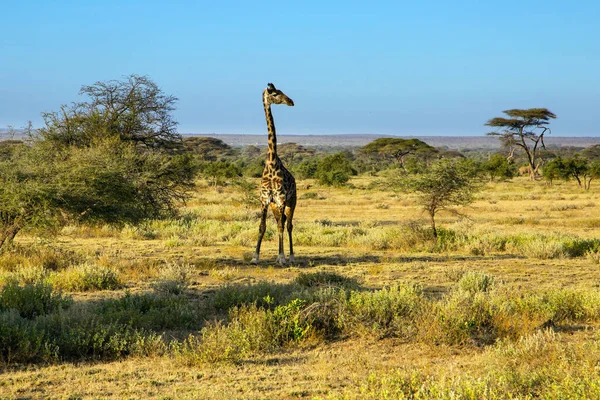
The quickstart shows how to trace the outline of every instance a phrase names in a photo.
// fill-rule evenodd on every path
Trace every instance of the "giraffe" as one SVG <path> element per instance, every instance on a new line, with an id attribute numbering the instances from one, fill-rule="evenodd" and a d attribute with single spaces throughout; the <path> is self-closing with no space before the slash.
<path id="1" fill-rule="evenodd" d="M 261 210 L 261 219 L 258 240 L 252 263 L 258 263 L 261 244 L 266 228 L 266 220 L 269 207 L 270 207 L 277 221 L 279 240 L 279 254 L 276 261 L 282 266 L 286 263 L 283 240 L 287 220 L 287 229 L 289 238 L 290 254 L 289 261 L 294 263 L 294 257 L 292 239 L 292 233 L 293 227 L 292 220 L 296 204 L 296 185 L 294 177 L 284 166 L 277 154 L 277 147 L 275 126 L 271 110 L 271 104 L 284 104 L 293 107 L 295 102 L 279 90 L 270 82 L 263 92 L 263 102 L 268 131 L 268 154 L 262 177 L 260 190 Z"/>

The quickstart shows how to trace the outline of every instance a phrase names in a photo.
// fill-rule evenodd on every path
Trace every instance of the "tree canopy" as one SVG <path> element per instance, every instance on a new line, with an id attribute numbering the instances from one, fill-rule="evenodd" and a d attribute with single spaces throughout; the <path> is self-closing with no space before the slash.
<path id="1" fill-rule="evenodd" d="M 366 154 L 376 154 L 385 157 L 391 157 L 397 161 L 403 168 L 404 166 L 405 157 L 409 155 L 414 155 L 424 157 L 430 157 L 438 152 L 438 150 L 424 142 L 415 138 L 411 139 L 393 138 L 379 138 L 361 148 L 361 151 Z"/>
<path id="2" fill-rule="evenodd" d="M 600 160 L 600 144 L 596 144 L 588 147 L 581 151 L 581 156 L 587 159 L 592 160 Z"/>
<path id="3" fill-rule="evenodd" d="M 223 161 L 223 159 L 234 155 L 235 151 L 227 144 L 223 141 L 219 139 L 211 137 L 195 136 L 191 136 L 183 138 L 184 150 L 196 155 L 203 161 Z"/>
<path id="4" fill-rule="evenodd" d="M 130 142 L 150 148 L 173 148 L 181 145 L 181 138 L 176 129 L 177 124 L 170 113 L 175 110 L 176 97 L 164 94 L 158 86 L 147 76 L 130 75 L 124 79 L 99 82 L 81 88 L 79 94 L 88 97 L 87 101 L 61 106 L 58 112 L 42 112 L 45 126 L 38 131 L 43 139 L 66 145 L 89 146 L 98 138 L 116 137 L 125 142 Z"/>

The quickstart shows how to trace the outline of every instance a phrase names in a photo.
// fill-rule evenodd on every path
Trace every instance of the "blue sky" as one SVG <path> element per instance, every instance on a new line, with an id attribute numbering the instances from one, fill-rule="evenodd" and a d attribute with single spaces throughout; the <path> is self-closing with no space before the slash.
<path id="1" fill-rule="evenodd" d="M 559 117 L 550 124 L 556 136 L 600 136 L 600 54 L 600 2 L 583 0 L 574 2 L 560 1 L 342 1 L 265 2 L 219 1 L 16 1 L 0 0 L 2 12 L 0 43 L 0 127 L 25 125 L 28 119 L 41 126 L 40 112 L 57 110 L 60 105 L 80 100 L 79 87 L 101 80 L 117 79 L 130 74 L 149 75 L 164 91 L 180 98 L 175 116 L 181 133 L 265 133 L 266 129 L 260 94 L 269 81 L 294 99 L 296 106 L 273 109 L 279 134 L 316 134 L 369 133 L 387 135 L 484 135 L 487 131 L 484 122 L 510 108 L 547 107 Z"/>

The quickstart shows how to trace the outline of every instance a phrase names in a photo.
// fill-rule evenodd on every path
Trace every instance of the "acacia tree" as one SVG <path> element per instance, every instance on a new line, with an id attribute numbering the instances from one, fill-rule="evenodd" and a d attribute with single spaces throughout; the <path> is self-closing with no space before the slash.
<path id="1" fill-rule="evenodd" d="M 405 160 L 407 156 L 412 155 L 420 156 L 426 158 L 438 153 L 438 150 L 424 142 L 418 139 L 386 138 L 379 138 L 361 148 L 361 151 L 366 154 L 376 154 L 383 157 L 390 157 L 396 160 L 402 168 L 405 168 Z"/>
<path id="2" fill-rule="evenodd" d="M 585 190 L 589 190 L 591 186 L 591 181 L 600 177 L 600 160 L 591 161 L 576 154 L 572 157 L 563 159 L 564 158 L 558 157 L 545 165 L 543 172 L 544 178 L 552 184 L 552 180 L 556 178 L 561 178 L 567 181 L 574 177 L 579 187 L 583 187 Z"/>
<path id="3" fill-rule="evenodd" d="M 183 139 L 184 151 L 190 152 L 203 161 L 222 161 L 235 155 L 235 151 L 230 146 L 220 139 L 210 137 L 196 136 L 188 137 Z"/>
<path id="4" fill-rule="evenodd" d="M 149 79 L 132 76 L 122 83 L 95 84 L 95 88 L 105 88 L 105 92 L 95 90 L 88 103 L 83 102 L 69 107 L 63 106 L 60 113 L 48 113 L 44 115 L 46 124 L 28 145 L 18 146 L 0 161 L 0 248 L 10 242 L 21 230 L 53 232 L 68 222 L 121 224 L 126 222 L 137 223 L 145 219 L 163 216 L 175 212 L 176 203 L 186 198 L 188 190 L 192 187 L 195 170 L 189 155 L 176 155 L 170 150 L 180 145 L 181 138 L 174 132 L 158 133 L 155 128 L 170 126 L 174 123 L 168 113 L 172 108 L 172 101 L 161 102 L 156 99 L 173 98 L 163 95 Z M 115 103 L 98 105 L 98 98 L 115 99 Z M 144 82 L 145 88 L 139 88 L 140 78 Z M 151 123 L 156 116 L 163 122 Z M 123 99 L 127 99 L 127 106 L 123 106 Z"/>
<path id="5" fill-rule="evenodd" d="M 473 163 L 468 160 L 454 159 L 442 159 L 432 164 L 423 174 L 406 176 L 402 182 L 402 186 L 410 191 L 417 193 L 419 203 L 429 217 L 434 238 L 438 236 L 435 218 L 440 211 L 448 211 L 455 214 L 460 214 L 456 210 L 450 207 L 469 205 L 474 199 L 474 195 L 481 186 L 480 182 L 477 178 L 477 171 Z"/>
<path id="6" fill-rule="evenodd" d="M 62 105 L 59 112 L 48 112 L 42 113 L 46 125 L 38 131 L 42 138 L 66 145 L 87 146 L 100 136 L 107 137 L 116 137 L 125 142 L 129 142 L 149 148 L 163 149 L 181 146 L 181 137 L 177 132 L 177 123 L 171 116 L 178 98 L 166 94 L 149 78 L 145 76 L 131 75 L 122 80 L 100 81 L 80 89 L 80 95 L 86 96 L 89 100 L 69 105 Z"/>
<path id="7" fill-rule="evenodd" d="M 293 169 L 294 167 L 305 159 L 310 158 L 314 156 L 316 152 L 314 148 L 306 147 L 292 142 L 287 143 L 283 143 L 279 144 L 277 149 L 279 157 L 284 161 L 286 165 Z"/>
<path id="8" fill-rule="evenodd" d="M 518 148 L 525 152 L 530 169 L 529 171 L 530 179 L 534 180 L 541 162 L 537 154 L 541 148 L 545 148 L 544 137 L 545 133 L 550 133 L 549 120 L 556 118 L 555 114 L 545 108 L 533 108 L 529 109 L 514 109 L 503 111 L 508 117 L 498 117 L 490 119 L 485 125 L 493 127 L 499 130 L 487 134 L 493 136 L 498 136 L 504 146 L 511 149 Z"/>

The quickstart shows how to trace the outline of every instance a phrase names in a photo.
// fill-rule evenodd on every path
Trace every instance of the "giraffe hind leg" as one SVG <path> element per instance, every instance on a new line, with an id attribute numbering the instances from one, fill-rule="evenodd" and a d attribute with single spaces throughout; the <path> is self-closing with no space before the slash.
<path id="1" fill-rule="evenodd" d="M 253 258 L 251 262 L 257 264 L 259 260 L 260 249 L 262 240 L 266 230 L 266 221 L 268 209 L 268 204 L 262 206 L 262 210 L 261 221 L 259 227 L 259 234 L 257 243 L 255 251 Z"/>
<path id="2" fill-rule="evenodd" d="M 294 257 L 293 244 L 292 237 L 293 225 L 292 221 L 295 208 L 295 205 L 289 207 L 288 208 L 287 206 L 285 211 L 287 218 L 287 228 L 289 241 L 290 251 L 289 262 L 292 263 L 295 261 Z"/>

